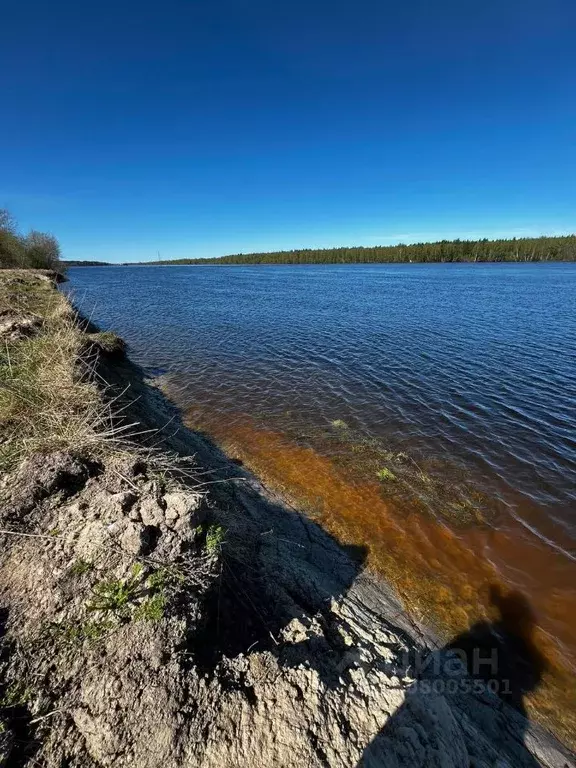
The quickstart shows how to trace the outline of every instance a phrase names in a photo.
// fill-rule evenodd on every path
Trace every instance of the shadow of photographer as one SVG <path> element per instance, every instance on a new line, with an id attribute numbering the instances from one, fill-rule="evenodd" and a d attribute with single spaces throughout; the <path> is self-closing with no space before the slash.
<path id="1" fill-rule="evenodd" d="M 357 768 L 412 766 L 443 766 L 442 753 L 449 749 L 451 757 L 460 757 L 463 765 L 493 765 L 524 768 L 535 768 L 541 764 L 526 746 L 525 736 L 529 723 L 524 698 L 540 685 L 547 662 L 536 646 L 534 636 L 537 621 L 525 595 L 515 591 L 505 595 L 499 586 L 491 586 L 489 599 L 499 616 L 493 621 L 481 620 L 438 650 L 412 665 L 416 679 L 408 690 L 404 704 L 395 712 L 365 750 Z M 467 731 L 477 733 L 464 744 L 455 712 L 464 713 Z M 479 756 L 469 754 L 470 745 L 477 739 Z"/>
<path id="2" fill-rule="evenodd" d="M 466 632 L 457 637 L 446 646 L 447 650 L 459 651 L 470 677 L 487 685 L 504 701 L 526 717 L 525 696 L 539 686 L 547 662 L 536 646 L 534 638 L 536 623 L 535 616 L 527 598 L 522 593 L 515 591 L 505 596 L 499 586 L 491 586 L 490 591 L 490 603 L 499 613 L 499 617 L 495 622 L 481 621 L 475 624 Z"/>

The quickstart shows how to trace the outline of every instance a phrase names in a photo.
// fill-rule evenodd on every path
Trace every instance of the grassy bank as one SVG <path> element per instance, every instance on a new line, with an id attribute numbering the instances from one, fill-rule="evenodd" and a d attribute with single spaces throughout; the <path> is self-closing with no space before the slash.
<path id="1" fill-rule="evenodd" d="M 0 335 L 3 347 L 0 351 L 0 421 L 1 425 L 0 472 L 12 471 L 31 455 L 60 451 L 68 451 L 98 460 L 121 445 L 124 427 L 114 423 L 111 404 L 103 397 L 103 387 L 97 383 L 94 366 L 99 350 L 110 352 L 122 347 L 114 334 L 98 333 L 88 334 L 81 327 L 74 311 L 64 296 L 54 289 L 54 275 L 23 270 L 0 271 Z"/>

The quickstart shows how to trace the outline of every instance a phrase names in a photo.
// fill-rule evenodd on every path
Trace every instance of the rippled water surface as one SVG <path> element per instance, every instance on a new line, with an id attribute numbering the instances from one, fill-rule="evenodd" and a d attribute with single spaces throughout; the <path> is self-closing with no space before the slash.
<path id="1" fill-rule="evenodd" d="M 128 341 L 131 355 L 151 373 L 161 373 L 192 425 L 207 429 L 223 444 L 297 496 L 319 499 L 317 513 L 330 516 L 330 526 L 344 536 L 369 539 L 383 569 L 401 588 L 408 577 L 391 563 L 414 561 L 432 582 L 441 580 L 447 591 L 445 615 L 454 616 L 454 605 L 473 616 L 475 597 L 495 574 L 531 594 L 548 638 L 562 655 L 573 660 L 576 649 L 575 545 L 576 521 L 576 264 L 390 265 L 133 267 L 70 269 L 70 286 L 78 303 L 102 328 L 115 330 Z M 393 478 L 377 477 L 385 467 Z"/>

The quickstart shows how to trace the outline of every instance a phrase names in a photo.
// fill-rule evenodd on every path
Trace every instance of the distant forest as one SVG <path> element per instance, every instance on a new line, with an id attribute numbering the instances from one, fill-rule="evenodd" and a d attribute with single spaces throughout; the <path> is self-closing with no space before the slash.
<path id="1" fill-rule="evenodd" d="M 490 240 L 486 239 L 476 241 L 464 240 L 447 240 L 431 243 L 401 244 L 389 246 L 359 247 L 347 247 L 324 249 L 302 249 L 262 253 L 240 254 L 209 258 L 180 259 L 167 261 L 147 262 L 157 264 L 291 264 L 388 263 L 477 262 L 525 262 L 548 261 L 576 261 L 576 235 L 569 236 Z"/>
<path id="2" fill-rule="evenodd" d="M 110 262 L 96 261 L 69 260 L 66 260 L 62 262 L 66 267 L 85 266 L 112 266 Z"/>

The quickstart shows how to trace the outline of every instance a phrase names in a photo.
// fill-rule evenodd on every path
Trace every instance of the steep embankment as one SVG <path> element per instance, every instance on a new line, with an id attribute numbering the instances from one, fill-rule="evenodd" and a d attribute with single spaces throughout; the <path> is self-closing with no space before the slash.
<path id="1" fill-rule="evenodd" d="M 445 664 L 448 648 L 434 650 L 427 668 L 415 674 L 434 639 L 412 624 L 393 595 L 362 569 L 365 552 L 340 545 L 313 522 L 265 490 L 255 478 L 221 454 L 208 438 L 184 429 L 175 410 L 126 358 L 119 341 L 79 321 L 45 275 L 5 272 L 0 274 L 1 394 L 1 504 L 0 604 L 2 611 L 0 753 L 10 765 L 77 766 L 420 766 L 572 766 L 571 757 L 549 736 L 477 681 L 478 694 L 468 692 L 473 682 L 462 667 Z M 459 640 L 463 650 L 504 651 L 496 636 L 482 628 Z M 505 672 L 519 695 L 525 671 L 519 664 L 512 670 L 509 664 L 490 673 L 501 683 Z"/>

